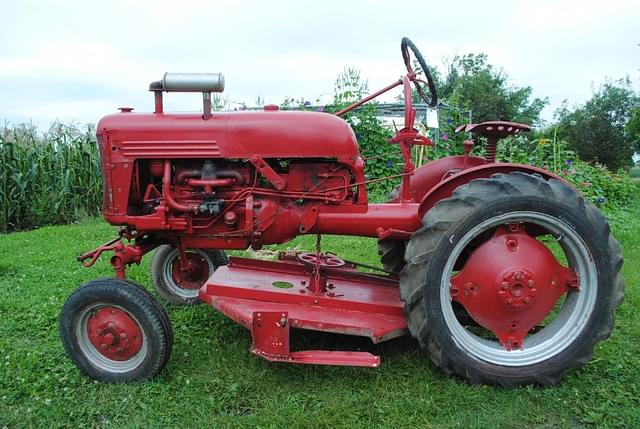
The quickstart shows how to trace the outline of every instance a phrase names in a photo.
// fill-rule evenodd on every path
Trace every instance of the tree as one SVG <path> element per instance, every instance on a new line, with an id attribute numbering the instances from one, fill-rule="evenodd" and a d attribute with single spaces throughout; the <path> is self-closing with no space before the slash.
<path id="1" fill-rule="evenodd" d="M 633 142 L 633 149 L 636 151 L 640 151 L 640 106 L 636 105 L 636 107 L 632 109 L 631 119 L 629 121 L 626 126 L 626 130 Z"/>
<path id="2" fill-rule="evenodd" d="M 638 128 L 636 116 L 637 106 L 639 99 L 631 87 L 631 83 L 628 78 L 615 81 L 608 81 L 601 85 L 598 90 L 594 90 L 592 97 L 582 105 L 578 106 L 572 111 L 565 105 L 556 112 L 556 117 L 558 121 L 558 136 L 567 140 L 573 148 L 583 160 L 599 162 L 606 165 L 611 169 L 616 169 L 630 165 L 634 149 L 638 148 Z"/>
<path id="3" fill-rule="evenodd" d="M 503 70 L 497 70 L 487 62 L 487 54 L 467 54 L 463 56 L 456 56 L 450 64 L 443 78 L 438 77 L 438 85 L 440 98 L 451 105 L 472 110 L 474 123 L 490 120 L 502 120 L 532 124 L 538 123 L 541 110 L 548 104 L 548 99 L 532 98 L 532 90 L 531 86 L 519 87 L 509 85 L 508 75 Z"/>

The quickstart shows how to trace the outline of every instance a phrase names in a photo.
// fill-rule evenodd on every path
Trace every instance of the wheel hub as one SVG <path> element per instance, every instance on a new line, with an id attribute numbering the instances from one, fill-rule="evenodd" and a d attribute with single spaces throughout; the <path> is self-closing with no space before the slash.
<path id="1" fill-rule="evenodd" d="M 87 321 L 87 329 L 89 340 L 99 353 L 110 359 L 118 361 L 125 361 L 130 359 L 138 353 L 142 346 L 142 332 L 136 321 L 131 318 L 126 312 L 119 308 L 115 307 L 103 307 L 94 313 Z"/>
<path id="2" fill-rule="evenodd" d="M 506 307 L 512 310 L 516 310 L 523 309 L 533 304 L 534 298 L 537 293 L 532 274 L 525 270 L 511 270 L 504 275 L 503 280 L 500 285 L 500 289 L 498 293 Z"/>
<path id="3" fill-rule="evenodd" d="M 510 228 L 500 226 L 490 240 L 484 243 L 473 252 L 460 272 L 451 279 L 450 293 L 451 299 L 463 305 L 469 314 L 478 324 L 494 333 L 502 345 L 506 350 L 523 349 L 525 335 L 549 315 L 562 295 L 571 290 L 578 290 L 578 277 L 574 271 L 561 265 L 546 246 L 523 231 L 519 225 L 510 225 Z"/>
<path id="4" fill-rule="evenodd" d="M 173 279 L 178 286 L 183 289 L 199 289 L 209 277 L 209 268 L 206 259 L 202 256 L 196 253 L 189 253 L 186 254 L 188 262 L 188 267 L 182 267 L 179 256 L 176 256 L 171 267 Z"/>

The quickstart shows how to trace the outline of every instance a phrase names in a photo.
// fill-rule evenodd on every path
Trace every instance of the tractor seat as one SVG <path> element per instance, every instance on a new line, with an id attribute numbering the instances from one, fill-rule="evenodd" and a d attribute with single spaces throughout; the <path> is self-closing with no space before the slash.
<path id="1" fill-rule="evenodd" d="M 490 139 L 500 139 L 512 135 L 516 135 L 524 131 L 530 131 L 531 127 L 524 124 L 502 121 L 489 121 L 477 124 L 466 124 L 458 126 L 455 130 L 456 133 L 463 132 L 471 132 Z"/>

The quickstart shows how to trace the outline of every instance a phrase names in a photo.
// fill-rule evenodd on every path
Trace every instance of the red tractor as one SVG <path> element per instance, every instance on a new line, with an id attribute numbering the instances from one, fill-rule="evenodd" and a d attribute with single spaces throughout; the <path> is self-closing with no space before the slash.
<path id="1" fill-rule="evenodd" d="M 290 328 L 364 336 L 377 343 L 410 333 L 438 368 L 477 383 L 509 385 L 558 383 L 565 371 L 588 363 L 595 344 L 611 335 L 614 312 L 623 299 L 622 254 L 601 212 L 561 178 L 545 170 L 526 165 L 495 162 L 498 139 L 528 130 L 526 125 L 499 121 L 465 125 L 459 128 L 485 139 L 485 157 L 472 156 L 473 140 L 465 141 L 465 154 L 432 161 L 416 169 L 411 160 L 412 146 L 433 144 L 415 129 L 414 89 L 429 106 L 437 105 L 437 91 L 424 59 L 410 39 L 402 39 L 401 52 L 408 73 L 395 82 L 334 115 L 320 112 L 281 111 L 271 104 L 259 112 L 211 113 L 211 93 L 224 90 L 224 78 L 218 74 L 168 74 L 149 86 L 155 97 L 154 113 L 133 113 L 129 107 L 102 119 L 97 127 L 104 181 L 103 215 L 110 224 L 123 226 L 117 238 L 78 258 L 87 266 L 93 264 L 103 251 L 110 251 L 115 277 L 91 281 L 77 289 L 66 301 L 60 319 L 61 339 L 69 356 L 89 377 L 112 382 L 140 380 L 160 373 L 172 351 L 172 327 L 165 310 L 148 291 L 126 279 L 126 268 L 156 248 L 152 266 L 154 286 L 168 301 L 178 304 L 206 303 L 252 331 L 252 352 L 268 360 L 297 363 L 378 367 L 380 357 L 361 351 L 289 350 Z M 400 85 L 404 91 L 404 125 L 388 143 L 398 145 L 405 161 L 401 184 L 394 197 L 382 204 L 368 203 L 368 181 L 354 132 L 340 116 Z M 378 238 L 383 270 L 375 274 L 357 269 L 362 265 L 320 250 L 320 234 L 348 235 Z M 318 235 L 315 252 L 281 252 L 276 261 L 226 257 L 224 249 L 245 249 L 286 242 L 301 234 Z M 163 92 L 202 92 L 204 114 L 171 114 L 163 112 Z M 421 65 L 422 78 L 412 68 L 412 56 Z"/>

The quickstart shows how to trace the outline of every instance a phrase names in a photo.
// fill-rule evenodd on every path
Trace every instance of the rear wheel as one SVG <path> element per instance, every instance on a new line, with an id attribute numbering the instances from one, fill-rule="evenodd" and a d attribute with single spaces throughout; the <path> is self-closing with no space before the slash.
<path id="1" fill-rule="evenodd" d="M 167 245 L 161 245 L 156 251 L 153 257 L 151 271 L 154 287 L 169 302 L 179 305 L 192 305 L 200 303 L 198 296 L 199 290 L 218 267 L 227 264 L 228 260 L 224 251 L 218 250 L 209 250 L 193 249 L 187 250 L 187 257 L 191 265 L 188 270 L 182 270 L 178 250 L 174 247 Z"/>
<path id="2" fill-rule="evenodd" d="M 157 375 L 169 360 L 173 342 L 172 328 L 164 308 L 147 292 L 139 286 L 129 281 L 117 279 L 100 279 L 88 282 L 72 293 L 65 303 L 60 316 L 60 336 L 66 352 L 73 362 L 86 374 L 98 380 L 110 382 L 127 382 L 141 380 Z"/>
<path id="3" fill-rule="evenodd" d="M 387 239 L 377 241 L 378 253 L 380 257 L 383 268 L 386 272 L 396 274 L 400 273 L 405 264 L 405 259 L 404 259 L 407 241 Z M 388 196 L 388 200 L 393 200 L 399 197 L 400 188 L 395 188 Z"/>
<path id="4" fill-rule="evenodd" d="M 378 252 L 380 256 L 382 265 L 385 271 L 390 273 L 399 274 L 404 266 L 405 265 L 404 256 L 407 243 L 406 241 L 390 240 L 378 240 Z"/>
<path id="5" fill-rule="evenodd" d="M 400 286 L 409 328 L 433 362 L 447 373 L 454 373 L 476 383 L 486 383 L 510 386 L 535 383 L 546 385 L 559 382 L 566 370 L 584 365 L 589 361 L 595 344 L 609 336 L 613 326 L 613 311 L 622 302 L 624 285 L 620 272 L 622 261 L 620 246 L 610 233 L 608 224 L 598 209 L 583 199 L 574 189 L 559 181 L 521 173 L 510 173 L 473 181 L 458 188 L 450 198 L 441 201 L 425 215 L 423 226 L 411 239 L 406 250 L 407 264 L 401 274 Z M 473 324 L 461 317 L 460 307 L 471 317 Z"/>

